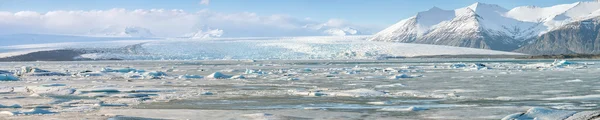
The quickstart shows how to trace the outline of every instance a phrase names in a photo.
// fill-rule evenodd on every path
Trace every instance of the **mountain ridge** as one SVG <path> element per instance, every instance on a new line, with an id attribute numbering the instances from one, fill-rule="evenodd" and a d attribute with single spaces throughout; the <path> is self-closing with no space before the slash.
<path id="1" fill-rule="evenodd" d="M 570 4 L 563 4 L 547 7 L 525 6 L 516 7 L 509 10 L 498 5 L 477 2 L 468 6 L 452 10 L 446 10 L 436 7 L 434 7 L 426 11 L 419 12 L 414 16 L 404 19 L 397 23 L 379 32 L 367 40 L 376 41 L 413 43 L 443 45 L 507 51 L 513 51 L 530 44 L 535 44 L 538 38 L 565 25 L 584 19 L 600 16 L 600 2 L 594 1 L 590 2 L 578 2 Z M 531 53 L 533 52 L 522 51 L 521 52 Z M 455 13 L 448 13 L 448 11 L 452 11 Z"/>

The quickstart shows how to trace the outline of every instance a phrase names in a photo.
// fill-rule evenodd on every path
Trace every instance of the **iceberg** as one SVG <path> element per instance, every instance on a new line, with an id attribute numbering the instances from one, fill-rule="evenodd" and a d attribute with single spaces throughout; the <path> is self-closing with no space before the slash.
<path id="1" fill-rule="evenodd" d="M 218 79 L 223 79 L 230 78 L 233 76 L 223 74 L 220 72 L 215 72 L 207 76 L 207 78 Z"/>
<path id="2" fill-rule="evenodd" d="M 0 70 L 0 81 L 15 81 L 19 80 L 18 78 L 12 75 L 12 72 L 11 72 Z"/>

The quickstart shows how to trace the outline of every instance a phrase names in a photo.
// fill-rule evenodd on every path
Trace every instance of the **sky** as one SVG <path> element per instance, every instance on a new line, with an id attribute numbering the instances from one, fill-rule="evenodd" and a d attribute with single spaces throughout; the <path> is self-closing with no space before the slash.
<path id="1" fill-rule="evenodd" d="M 93 14 L 98 18 L 98 13 L 90 13 L 90 11 L 115 12 L 121 12 L 121 15 L 132 14 L 138 9 L 150 11 L 153 9 L 165 9 L 162 11 L 174 11 L 171 9 L 177 9 L 177 11 L 184 11 L 186 15 L 193 15 L 205 18 L 193 18 L 193 20 L 206 21 L 212 21 L 201 24 L 187 25 L 190 26 L 203 26 L 203 28 L 214 28 L 223 29 L 234 26 L 226 26 L 227 23 L 219 23 L 220 25 L 216 25 L 211 22 L 221 21 L 211 17 L 219 16 L 219 19 L 235 20 L 252 19 L 261 25 L 248 25 L 253 23 L 238 23 L 250 27 L 257 27 L 263 25 L 268 25 L 263 28 L 278 27 L 301 27 L 314 29 L 347 28 L 352 25 L 351 29 L 356 29 L 360 28 L 370 32 L 375 32 L 395 23 L 400 20 L 414 15 L 418 12 L 427 10 L 435 6 L 444 9 L 455 9 L 467 6 L 476 2 L 480 2 L 490 4 L 496 4 L 508 9 L 520 6 L 532 5 L 543 7 L 561 4 L 573 3 L 583 0 L 0 0 L 0 11 L 15 15 L 20 12 L 29 11 L 20 15 L 36 18 L 35 14 L 48 15 L 47 12 L 66 11 L 61 14 L 70 14 L 59 17 L 64 18 L 72 18 L 65 20 L 94 19 L 92 18 L 83 18 L 80 16 L 89 16 Z M 277 34 L 284 34 L 277 32 L 266 32 L 264 33 L 256 33 L 265 36 L 269 36 Z M 170 15 L 158 15 L 155 10 L 153 17 L 144 19 L 157 20 L 152 18 L 161 16 L 168 17 Z M 117 23 L 107 23 L 103 26 L 134 26 L 138 27 L 141 25 L 107 25 Z M 39 20 L 36 22 L 46 22 L 46 27 L 53 27 L 47 24 L 49 18 L 45 17 L 44 20 Z M 192 20 L 192 18 L 178 18 L 182 15 L 176 15 L 174 19 L 187 19 Z M 102 13 L 105 15 L 116 17 L 112 15 L 118 13 Z M 158 29 L 158 25 L 143 28 Z M 11 18 L 14 20 L 20 20 L 23 18 Z M 188 31 L 196 28 L 184 28 Z M 294 30 L 281 32 L 299 32 Z M 342 30 L 342 33 L 348 33 L 348 30 Z M 74 12 L 89 12 L 87 13 L 72 13 Z M 134 23 L 138 21 L 123 21 Z M 133 19 L 141 19 L 143 18 L 130 18 Z M 10 23 L 11 26 L 17 23 Z M 224 33 L 229 33 L 226 29 Z M 175 32 L 166 34 L 175 34 Z M 210 31 L 211 29 L 203 31 Z M 39 32 L 45 32 L 41 30 Z"/>

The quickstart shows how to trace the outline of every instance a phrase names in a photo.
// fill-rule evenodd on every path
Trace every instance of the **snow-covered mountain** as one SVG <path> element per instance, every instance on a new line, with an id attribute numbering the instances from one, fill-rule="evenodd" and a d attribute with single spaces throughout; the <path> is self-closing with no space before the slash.
<path id="1" fill-rule="evenodd" d="M 145 28 L 133 26 L 119 27 L 121 26 L 110 26 L 105 28 L 99 29 L 94 29 L 90 30 L 89 35 L 100 36 L 119 37 L 140 37 L 145 38 L 150 37 L 154 37 L 154 34 L 149 30 Z"/>
<path id="2" fill-rule="evenodd" d="M 568 24 L 579 20 L 592 18 L 596 16 L 600 16 L 600 2 L 597 1 L 593 2 L 579 2 L 571 4 L 565 4 L 542 8 L 533 6 L 516 7 L 510 10 L 504 8 L 497 5 L 478 3 L 473 4 L 469 6 L 453 10 L 445 10 L 435 7 L 427 11 L 417 13 L 417 15 L 411 17 L 403 20 L 393 25 L 374 35 L 370 40 L 377 41 L 381 41 L 430 44 L 477 48 L 511 51 L 529 43 L 538 37 L 544 34 Z"/>
<path id="3" fill-rule="evenodd" d="M 524 53 L 533 54 L 600 54 L 600 17 L 592 18 L 574 22 L 556 28 L 549 32 L 542 35 L 530 44 L 523 46 L 515 51 Z"/>

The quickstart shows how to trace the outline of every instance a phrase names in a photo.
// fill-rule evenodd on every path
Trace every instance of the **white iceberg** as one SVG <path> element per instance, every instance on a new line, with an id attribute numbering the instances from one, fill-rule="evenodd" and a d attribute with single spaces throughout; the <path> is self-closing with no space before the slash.
<path id="1" fill-rule="evenodd" d="M 1 111 L 0 114 L 8 115 L 12 116 L 17 115 L 33 115 L 40 114 L 38 115 L 45 114 L 53 114 L 57 112 L 53 112 L 39 108 L 35 108 L 27 111 L 13 111 L 15 112 L 9 111 Z"/>
<path id="2" fill-rule="evenodd" d="M 184 74 L 186 75 L 181 75 L 177 78 L 182 79 L 201 79 L 205 77 L 198 75 L 192 75 Z"/>
<path id="3" fill-rule="evenodd" d="M 21 67 L 20 75 L 27 76 L 66 76 L 67 74 L 55 72 L 47 71 L 49 70 L 44 70 L 37 68 L 25 66 Z"/>
<path id="4" fill-rule="evenodd" d="M 19 80 L 18 78 L 12 75 L 12 72 L 4 71 L 0 70 L 0 81 L 15 81 Z"/>
<path id="5" fill-rule="evenodd" d="M 220 72 L 215 72 L 207 76 L 207 78 L 218 79 L 225 79 L 230 78 L 233 76 L 223 74 Z"/>
<path id="6" fill-rule="evenodd" d="M 509 115 L 501 119 L 504 120 L 552 120 L 564 120 L 578 112 L 573 111 L 569 111 L 557 110 L 550 109 L 537 107 L 533 107 L 528 110 L 524 113 L 517 113 Z"/>
<path id="7" fill-rule="evenodd" d="M 132 73 L 130 72 L 137 73 L 142 73 L 146 71 L 132 68 L 126 67 L 127 68 L 116 69 L 106 68 L 102 68 L 101 72 L 111 72 L 126 73 Z"/>
<path id="8" fill-rule="evenodd" d="M 233 76 L 229 79 L 245 79 L 246 77 L 242 75 L 236 75 L 234 76 Z"/>
<path id="9" fill-rule="evenodd" d="M 414 77 L 409 75 L 403 74 L 398 74 L 400 75 L 396 75 L 389 78 L 392 79 L 401 79 L 408 78 L 412 78 Z"/>
<path id="10" fill-rule="evenodd" d="M 165 72 L 157 71 L 153 71 L 151 72 L 147 72 L 143 74 L 144 78 L 153 79 L 160 79 L 166 77 L 164 76 L 168 76 Z"/>

